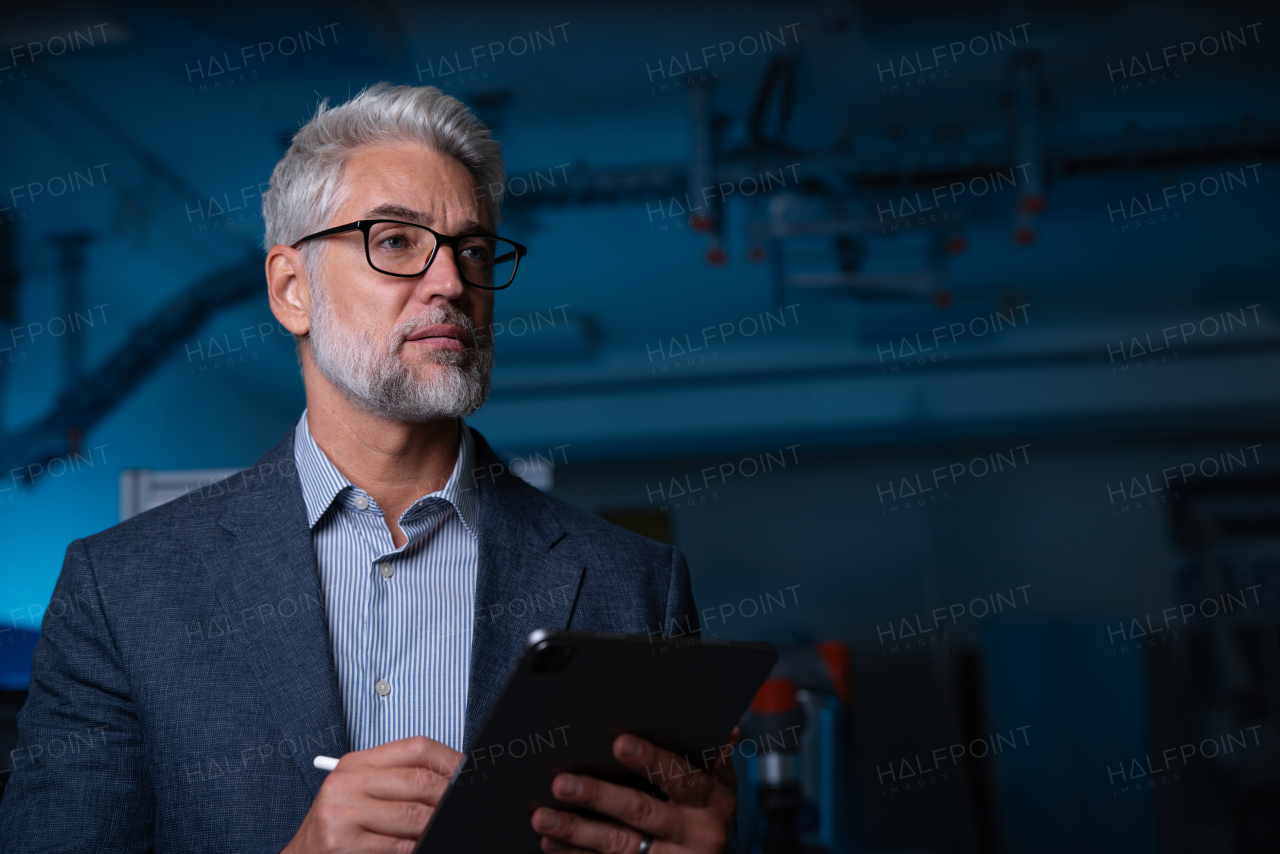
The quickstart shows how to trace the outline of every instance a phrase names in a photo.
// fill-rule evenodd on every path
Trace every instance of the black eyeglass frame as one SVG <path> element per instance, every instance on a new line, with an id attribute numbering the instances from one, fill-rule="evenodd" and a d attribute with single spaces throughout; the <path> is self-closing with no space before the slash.
<path id="1" fill-rule="evenodd" d="M 383 274 L 403 278 L 415 278 L 424 274 L 430 266 L 442 245 L 449 245 L 453 250 L 456 258 L 459 244 L 462 240 L 479 237 L 503 240 L 515 247 L 515 262 L 509 279 L 504 285 L 481 285 L 468 280 L 462 270 L 462 266 L 455 261 L 463 282 L 473 287 L 490 290 L 503 290 L 512 283 L 518 270 L 520 259 L 527 254 L 527 247 L 510 239 L 488 234 L 467 234 L 452 236 L 442 234 L 421 224 L 391 219 L 373 219 L 356 221 L 326 229 L 301 238 L 290 246 L 296 249 L 302 243 L 315 239 L 358 230 L 363 232 L 366 260 L 371 269 Z M 416 273 L 406 274 L 388 272 L 375 266 L 369 253 L 369 235 L 371 227 L 381 223 L 399 224 L 426 230 L 435 236 L 435 244 L 422 269 Z M 495 264 L 508 258 L 509 253 L 494 259 Z"/>

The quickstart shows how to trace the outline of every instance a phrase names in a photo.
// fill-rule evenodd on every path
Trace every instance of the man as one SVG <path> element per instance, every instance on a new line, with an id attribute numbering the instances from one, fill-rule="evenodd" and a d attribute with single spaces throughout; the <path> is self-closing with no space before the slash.
<path id="1" fill-rule="evenodd" d="M 480 435 L 462 423 L 486 398 L 491 367 L 493 295 L 513 277 L 525 248 L 496 237 L 497 200 L 489 190 L 505 180 L 499 146 L 461 103 L 436 89 L 376 86 L 334 110 L 321 106 L 275 169 L 264 202 L 268 295 L 273 313 L 297 338 L 308 407 L 283 440 L 253 467 L 227 481 L 71 544 L 54 596 L 79 605 L 44 619 L 8 789 L 0 806 L 0 851 L 411 852 L 528 632 L 538 627 L 641 632 L 697 620 L 683 555 L 546 496 L 511 475 Z M 554 797 L 609 818 L 595 821 L 566 810 L 537 809 L 530 821 L 545 851 L 672 854 L 722 851 L 736 808 L 731 765 L 671 786 L 669 801 L 595 779 L 561 775 L 552 782 Z M 679 764 L 659 747 L 624 735 L 613 745 L 619 761 L 636 771 Z M 343 757 L 328 776 L 311 765 L 318 753 Z"/>

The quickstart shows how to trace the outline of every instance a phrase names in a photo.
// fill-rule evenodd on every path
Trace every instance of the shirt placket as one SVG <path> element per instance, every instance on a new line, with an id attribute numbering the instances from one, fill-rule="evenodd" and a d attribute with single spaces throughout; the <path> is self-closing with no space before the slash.
<path id="1" fill-rule="evenodd" d="M 406 610 L 411 610 L 404 594 L 406 580 L 399 571 L 409 553 L 423 545 L 420 541 L 439 524 L 449 505 L 443 500 L 431 499 L 407 511 L 400 520 L 400 527 L 406 538 L 406 543 L 397 550 L 381 511 L 370 498 L 366 509 L 360 512 L 358 526 L 370 556 L 368 574 L 368 630 L 363 661 L 366 662 L 364 684 L 372 684 L 372 694 L 366 693 L 370 701 L 369 722 L 374 744 L 382 744 L 398 738 L 395 709 L 411 708 L 422 695 L 420 682 L 425 674 L 409 673 L 404 646 L 409 641 Z"/>
<path id="2" fill-rule="evenodd" d="M 433 702 L 426 688 L 428 674 L 420 668 L 430 666 L 432 659 L 429 652 L 421 663 L 411 652 L 422 654 L 423 650 L 415 646 L 424 626 L 411 624 L 415 615 L 424 610 L 428 612 L 431 607 L 439 607 L 438 603 L 415 603 L 408 600 L 410 595 L 418 596 L 422 593 L 425 579 L 415 578 L 412 587 L 401 585 L 397 590 L 402 594 L 391 604 L 390 613 L 399 630 L 394 637 L 398 640 L 396 660 L 398 678 L 413 705 L 411 714 L 398 719 L 402 725 L 400 731 L 389 734 L 388 738 L 431 733 L 419 732 L 422 718 L 426 717 L 426 704 Z M 414 506 L 403 514 L 399 523 L 407 541 L 397 553 L 407 564 L 415 554 L 429 547 L 428 538 L 439 528 L 450 505 L 436 496 Z M 406 726 L 415 731 L 405 731 Z"/>
<path id="3" fill-rule="evenodd" d="M 393 717 L 391 704 L 397 700 L 397 690 L 404 690 L 397 670 L 394 649 L 394 593 L 391 584 L 394 580 L 393 543 L 380 509 L 368 496 L 357 490 L 353 498 L 355 527 L 364 546 L 362 566 L 366 589 L 365 629 L 362 634 L 360 695 L 366 699 L 366 729 L 373 745 L 385 744 Z"/>

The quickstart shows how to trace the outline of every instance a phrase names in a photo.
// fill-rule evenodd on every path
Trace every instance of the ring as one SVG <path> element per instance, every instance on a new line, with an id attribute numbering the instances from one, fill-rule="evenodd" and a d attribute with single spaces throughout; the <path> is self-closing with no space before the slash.
<path id="1" fill-rule="evenodd" d="M 637 854 L 648 854 L 652 846 L 654 841 L 652 837 L 646 834 L 642 834 L 641 842 L 637 852 Z"/>

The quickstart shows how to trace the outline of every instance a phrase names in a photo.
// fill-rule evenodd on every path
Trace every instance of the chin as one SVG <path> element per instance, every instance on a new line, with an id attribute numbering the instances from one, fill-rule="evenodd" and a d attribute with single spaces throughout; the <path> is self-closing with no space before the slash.
<path id="1" fill-rule="evenodd" d="M 422 348 L 421 352 L 413 356 L 406 356 L 402 350 L 401 357 L 402 363 L 411 367 L 420 367 L 428 369 L 435 367 L 458 367 L 474 359 L 474 351 L 470 348 L 459 350 L 429 349 Z"/>

